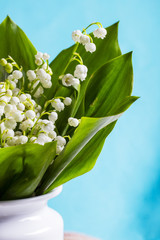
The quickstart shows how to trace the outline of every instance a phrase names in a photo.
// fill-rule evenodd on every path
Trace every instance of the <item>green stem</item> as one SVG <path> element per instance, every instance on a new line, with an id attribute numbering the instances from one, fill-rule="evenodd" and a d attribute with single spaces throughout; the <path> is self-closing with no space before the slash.
<path id="1" fill-rule="evenodd" d="M 83 66 L 83 61 L 79 53 L 75 52 L 74 55 L 78 57 L 80 61 L 80 62 Z"/>
<path id="2" fill-rule="evenodd" d="M 34 95 L 37 90 L 41 85 L 40 81 L 37 86 L 36 86 L 32 92 L 32 96 L 34 96 Z"/>
<path id="3" fill-rule="evenodd" d="M 76 61 L 80 63 L 82 66 L 83 64 L 80 60 L 75 57 L 73 57 L 71 61 Z"/>
<path id="4" fill-rule="evenodd" d="M 68 134 L 67 136 L 63 136 L 63 138 L 69 138 L 67 139 L 71 140 L 71 138 Z"/>
<path id="5" fill-rule="evenodd" d="M 69 65 L 72 61 L 72 59 L 79 45 L 78 41 L 75 45 L 75 46 L 72 53 L 71 57 L 68 62 L 68 63 L 64 69 L 61 75 L 65 75 L 64 74 L 67 69 Z"/>
<path id="6" fill-rule="evenodd" d="M 90 26 L 94 25 L 98 25 L 98 27 L 103 27 L 101 23 L 99 22 L 94 22 L 90 24 L 84 29 L 83 29 L 82 33 L 85 32 L 86 32 L 86 31 Z"/>
<path id="7" fill-rule="evenodd" d="M 79 43 L 77 42 L 74 47 L 70 58 L 66 66 L 62 72 L 59 76 L 63 76 L 65 73 L 69 65 L 72 61 L 74 54 L 76 51 L 79 45 Z M 58 91 L 64 86 L 60 85 L 61 86 L 57 87 L 54 93 L 55 97 L 57 92 Z"/>

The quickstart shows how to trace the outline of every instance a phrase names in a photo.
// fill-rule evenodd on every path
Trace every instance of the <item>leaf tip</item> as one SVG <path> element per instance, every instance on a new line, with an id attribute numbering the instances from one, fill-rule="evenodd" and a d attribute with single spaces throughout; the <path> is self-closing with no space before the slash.
<path id="1" fill-rule="evenodd" d="M 9 15 L 8 16 L 7 14 L 6 21 L 13 22 Z"/>
<path id="2" fill-rule="evenodd" d="M 132 58 L 133 52 L 134 51 L 130 51 L 129 53 L 128 51 L 128 56 L 131 56 Z"/>
<path id="3" fill-rule="evenodd" d="M 128 52 L 122 55 L 124 58 L 128 59 L 132 59 L 132 57 L 133 51 L 129 51 L 131 52 Z"/>
<path id="4" fill-rule="evenodd" d="M 13 22 L 9 15 L 8 14 L 4 20 L 3 20 L 2 24 L 3 24 L 10 23 L 8 24 L 12 23 L 13 23 Z"/>
<path id="5" fill-rule="evenodd" d="M 105 29 L 109 28 L 113 28 L 116 27 L 114 28 L 118 30 L 119 23 L 120 21 L 119 20 L 110 26 Z"/>
<path id="6" fill-rule="evenodd" d="M 135 101 L 141 98 L 140 96 L 135 96 Z"/>

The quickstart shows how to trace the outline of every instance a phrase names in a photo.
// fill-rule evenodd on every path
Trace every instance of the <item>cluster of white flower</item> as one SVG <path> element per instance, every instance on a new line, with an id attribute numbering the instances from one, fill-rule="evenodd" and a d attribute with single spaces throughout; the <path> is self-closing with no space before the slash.
<path id="1" fill-rule="evenodd" d="M 88 34 L 85 32 L 88 27 L 81 32 L 80 30 L 76 30 L 72 32 L 72 38 L 75 42 L 76 44 L 77 42 L 83 44 L 85 46 L 85 50 L 88 52 L 92 53 L 96 51 L 96 46 L 93 42 L 93 41 L 92 37 Z M 102 27 L 103 26 L 99 23 L 94 23 L 89 25 L 90 26 L 94 24 L 98 25 L 99 27 L 99 28 L 93 31 L 93 33 L 94 37 L 104 39 L 107 33 L 106 29 Z"/>
<path id="2" fill-rule="evenodd" d="M 58 119 L 58 113 L 64 110 L 68 106 L 72 104 L 72 99 L 69 97 L 56 97 L 46 101 L 43 108 L 37 104 L 36 99 L 40 97 L 44 92 L 44 88 L 51 88 L 52 84 L 51 78 L 52 74 L 52 70 L 49 66 L 48 61 L 50 56 L 46 53 L 37 52 L 35 56 L 35 64 L 38 66 L 33 70 L 28 70 L 26 74 L 29 81 L 27 92 L 24 87 L 25 75 L 22 67 L 19 67 L 12 57 L 4 58 L 0 59 L 0 63 L 4 68 L 7 73 L 6 79 L 2 82 L 0 82 L 0 147 L 8 147 L 28 143 L 36 143 L 41 145 L 53 141 L 57 141 L 57 154 L 59 154 L 64 148 L 67 142 L 66 138 L 70 139 L 70 136 L 60 136 L 57 131 L 56 122 Z M 81 56 L 75 52 L 73 54 L 73 60 L 77 60 L 79 63 L 76 67 L 73 74 L 68 73 L 61 76 L 62 84 L 66 87 L 73 87 L 77 88 L 81 81 L 86 80 L 88 68 L 84 65 Z M 82 43 L 87 51 L 93 52 L 97 49 L 95 45 L 92 41 L 92 38 L 88 35 L 83 33 L 79 30 L 72 32 L 72 37 L 75 42 Z M 106 35 L 106 31 L 104 28 L 100 27 L 93 32 L 95 37 L 103 39 Z M 79 126 L 80 120 L 69 116 L 67 124 L 68 126 L 75 127 Z"/>
<path id="3" fill-rule="evenodd" d="M 44 89 L 42 88 L 50 88 L 52 85 L 51 77 L 52 73 L 52 71 L 50 67 L 49 66 L 48 61 L 50 57 L 47 53 L 37 52 L 37 54 L 35 56 L 35 62 L 38 67 L 34 70 L 28 70 L 27 72 L 27 76 L 30 82 L 29 87 L 32 93 L 35 93 L 32 95 L 36 98 L 38 98 L 44 93 Z"/>
<path id="4" fill-rule="evenodd" d="M 80 80 L 83 81 L 86 79 L 87 75 L 88 68 L 84 65 L 80 64 L 78 64 L 75 69 L 74 73 L 74 77 L 73 75 L 69 73 L 65 74 L 62 78 L 62 84 L 67 87 L 72 86 L 76 87 L 80 84 Z"/>
<path id="5" fill-rule="evenodd" d="M 91 36 L 86 34 L 87 33 L 83 34 L 80 30 L 76 30 L 72 32 L 72 38 L 77 44 L 77 42 L 83 44 L 85 48 L 86 51 L 92 53 L 96 51 L 96 45 L 94 44 L 92 39 Z"/>
<path id="6" fill-rule="evenodd" d="M 74 75 L 73 75 L 69 73 L 66 74 L 61 77 L 62 79 L 62 84 L 67 87 L 74 86 L 72 87 L 77 87 L 80 83 L 80 81 L 84 81 L 86 79 L 88 70 L 86 66 L 84 64 L 83 66 L 83 61 L 79 54 L 75 52 L 72 60 L 77 60 L 80 64 L 77 65 L 74 72 Z M 82 33 L 80 30 L 76 30 L 72 32 L 72 38 L 75 42 L 76 43 L 80 43 L 85 46 L 86 51 L 88 52 L 88 51 L 92 53 L 96 51 L 96 46 L 93 42 L 93 41 L 92 37 L 88 34 L 85 32 L 88 27 L 85 29 L 83 29 Z M 104 39 L 107 33 L 106 29 L 102 27 L 103 26 L 99 23 L 95 23 L 95 25 L 96 24 L 100 27 L 93 32 L 94 37 Z M 91 23 L 89 26 L 93 25 L 94 23 L 92 25 Z"/>
<path id="7" fill-rule="evenodd" d="M 41 66 L 34 70 L 27 70 L 27 76 L 31 84 L 30 89 L 31 94 L 24 92 L 22 87 L 20 90 L 19 85 L 23 84 L 18 82 L 24 78 L 22 70 L 14 61 L 10 56 L 8 59 L 10 62 L 8 63 L 4 58 L 0 60 L 0 64 L 5 67 L 8 64 L 11 64 L 12 68 L 8 71 L 8 75 L 4 82 L 0 82 L 0 143 L 1 147 L 15 146 L 20 144 L 24 144 L 28 142 L 33 143 L 37 143 L 43 145 L 48 142 L 57 141 L 57 154 L 59 154 L 63 149 L 66 143 L 65 138 L 61 136 L 57 136 L 56 127 L 55 123 L 58 118 L 58 113 L 64 110 L 65 106 L 69 106 L 72 102 L 72 99 L 70 97 L 62 98 L 54 98 L 46 102 L 46 106 L 51 105 L 52 109 L 48 112 L 39 105 L 36 102 L 33 97 L 37 98 L 42 93 L 41 89 L 43 85 L 44 88 L 51 88 L 51 76 L 52 72 L 49 66 L 48 67 L 48 62 L 44 62 L 44 60 L 48 60 L 49 55 L 38 52 L 36 56 L 36 62 Z M 36 91 L 34 93 L 34 85 L 38 82 Z M 43 115 L 48 117 L 42 119 Z M 16 65 L 17 69 L 13 70 Z M 79 123 L 79 120 L 75 120 L 78 121 L 77 127 Z"/>

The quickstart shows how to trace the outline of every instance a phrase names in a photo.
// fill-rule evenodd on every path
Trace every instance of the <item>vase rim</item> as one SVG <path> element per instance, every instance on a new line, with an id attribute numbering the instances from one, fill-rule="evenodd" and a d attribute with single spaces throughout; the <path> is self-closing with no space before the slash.
<path id="1" fill-rule="evenodd" d="M 0 201 L 0 205 L 8 204 L 10 203 L 14 204 L 14 203 L 16 204 L 17 202 L 17 204 L 25 202 L 25 203 L 30 202 L 36 201 L 39 200 L 48 200 L 55 197 L 61 193 L 63 187 L 62 185 L 57 187 L 56 188 L 49 192 L 45 194 L 32 197 L 19 199 L 9 200 Z"/>

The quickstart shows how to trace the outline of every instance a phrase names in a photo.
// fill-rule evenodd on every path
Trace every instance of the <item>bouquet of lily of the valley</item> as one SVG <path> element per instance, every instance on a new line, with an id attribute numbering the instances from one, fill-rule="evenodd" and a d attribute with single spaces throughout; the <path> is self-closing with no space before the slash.
<path id="1" fill-rule="evenodd" d="M 117 120 L 121 115 L 137 98 L 131 95 L 133 80 L 133 75 L 131 58 L 132 52 L 122 55 L 118 44 L 117 35 L 118 23 L 107 28 L 103 28 L 101 23 L 97 22 L 91 24 L 81 31 L 79 30 L 73 31 L 72 36 L 75 44 L 69 48 L 64 50 L 49 64 L 50 55 L 37 51 L 21 29 L 8 17 L 0 24 L 0 200 L 25 198 L 46 193 L 58 186 L 74 178 L 87 172 L 92 169 L 100 153 L 106 138 L 115 126 Z M 88 33 L 90 26 L 95 28 L 93 33 Z"/>

